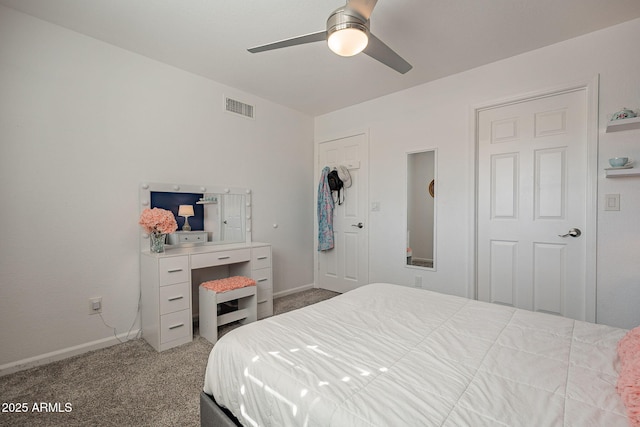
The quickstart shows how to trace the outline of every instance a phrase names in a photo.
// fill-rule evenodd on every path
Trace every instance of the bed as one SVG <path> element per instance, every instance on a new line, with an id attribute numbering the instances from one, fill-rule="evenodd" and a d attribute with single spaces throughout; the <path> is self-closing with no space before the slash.
<path id="1" fill-rule="evenodd" d="M 202 425 L 291 426 L 497 426 L 629 426 L 627 411 L 616 389 L 620 362 L 615 348 L 626 330 L 401 286 L 379 283 L 365 286 L 320 303 L 240 327 L 221 338 L 212 349 L 207 365 L 201 403 Z"/>

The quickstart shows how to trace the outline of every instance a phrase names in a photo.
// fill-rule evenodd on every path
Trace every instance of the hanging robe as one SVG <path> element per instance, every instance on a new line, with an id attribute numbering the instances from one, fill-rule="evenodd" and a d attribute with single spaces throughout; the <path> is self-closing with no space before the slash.
<path id="1" fill-rule="evenodd" d="M 330 171 L 330 167 L 324 167 L 322 171 L 318 189 L 318 204 L 317 208 L 318 222 L 318 251 L 323 251 L 332 249 L 334 246 L 333 218 L 334 202 L 327 178 Z"/>

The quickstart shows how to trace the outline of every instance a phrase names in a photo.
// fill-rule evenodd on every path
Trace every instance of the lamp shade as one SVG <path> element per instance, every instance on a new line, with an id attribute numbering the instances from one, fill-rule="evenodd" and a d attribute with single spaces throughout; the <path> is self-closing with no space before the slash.
<path id="1" fill-rule="evenodd" d="M 365 31 L 358 28 L 344 28 L 331 33 L 327 42 L 330 49 L 335 53 L 341 56 L 352 56 L 357 54 L 364 50 L 368 44 L 368 37 Z"/>
<path id="2" fill-rule="evenodd" d="M 186 217 L 190 217 L 194 216 L 194 209 L 192 205 L 180 205 L 179 208 L 178 212 L 178 216 Z"/>

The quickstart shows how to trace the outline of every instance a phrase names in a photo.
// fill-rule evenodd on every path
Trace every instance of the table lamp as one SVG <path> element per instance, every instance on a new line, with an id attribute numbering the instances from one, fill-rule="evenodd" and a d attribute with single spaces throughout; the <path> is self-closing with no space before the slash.
<path id="1" fill-rule="evenodd" d="M 184 224 L 182 228 L 182 231 L 191 231 L 191 226 L 189 225 L 188 218 L 194 216 L 194 209 L 192 205 L 179 205 L 178 216 L 181 216 L 185 218 L 185 220 Z"/>

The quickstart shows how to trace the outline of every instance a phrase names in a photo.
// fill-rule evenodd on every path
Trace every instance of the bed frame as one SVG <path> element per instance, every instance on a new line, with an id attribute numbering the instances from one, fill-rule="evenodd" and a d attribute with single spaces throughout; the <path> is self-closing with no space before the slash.
<path id="1" fill-rule="evenodd" d="M 220 407 L 216 402 L 214 398 L 203 391 L 200 392 L 200 423 L 201 427 L 242 427 L 242 425 L 232 413 L 225 408 Z"/>

